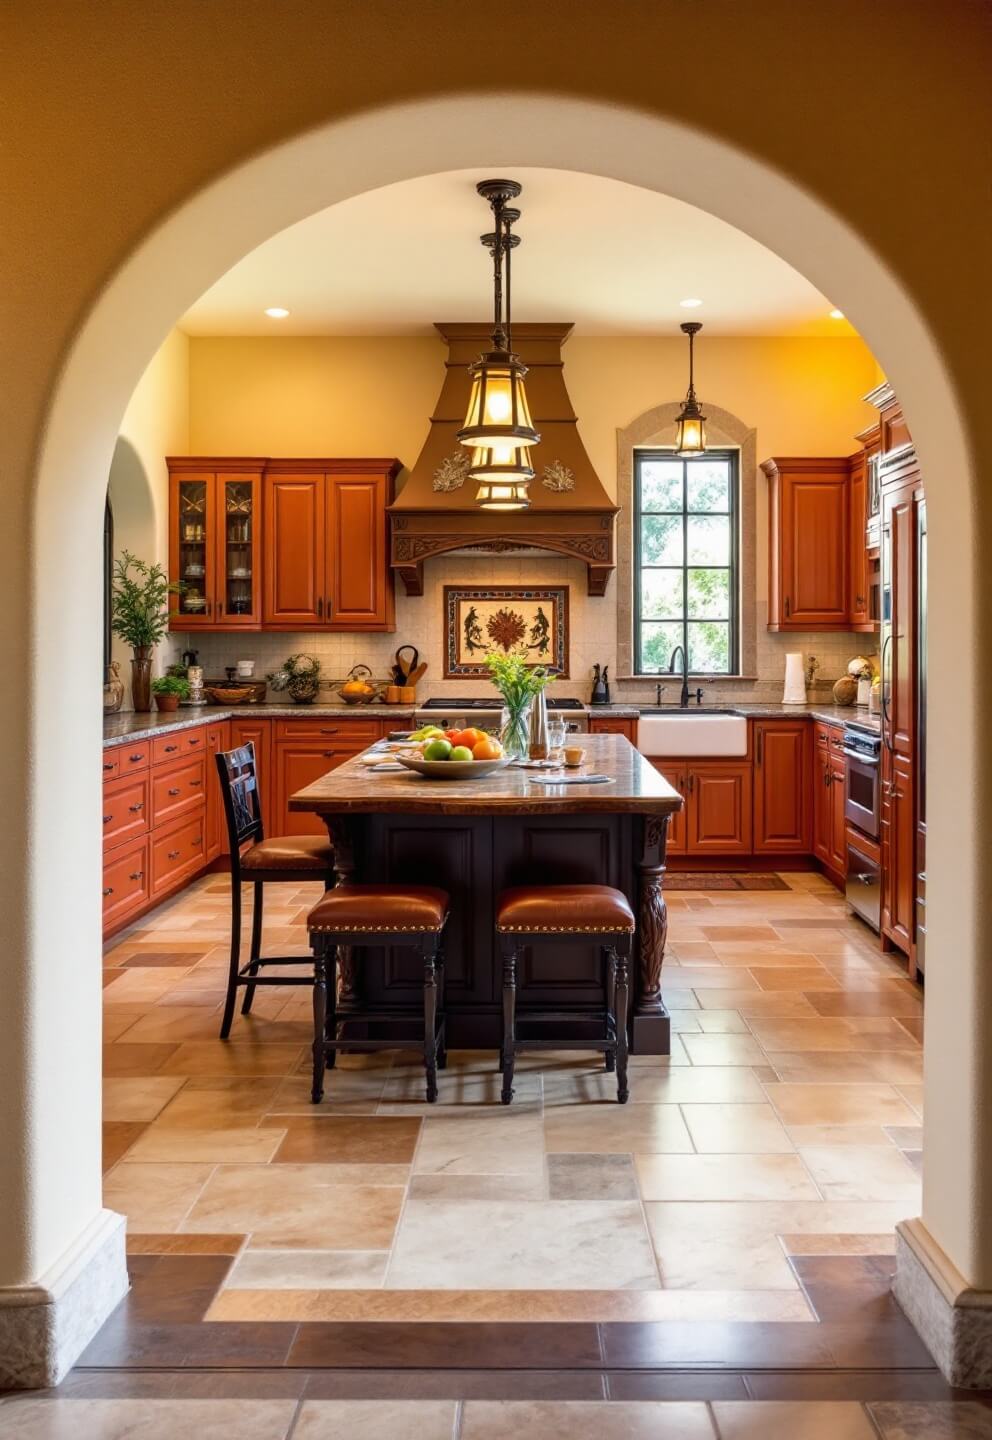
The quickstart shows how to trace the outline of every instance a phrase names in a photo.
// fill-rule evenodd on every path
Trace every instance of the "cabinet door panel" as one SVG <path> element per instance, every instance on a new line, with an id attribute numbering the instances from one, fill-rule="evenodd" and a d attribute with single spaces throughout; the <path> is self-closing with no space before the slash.
<path id="1" fill-rule="evenodd" d="M 883 726 L 887 743 L 896 754 L 910 757 L 913 753 L 915 726 L 915 697 L 914 670 L 916 615 L 916 508 L 911 487 L 907 486 L 883 496 L 883 531 L 888 549 L 885 559 L 889 624 L 883 628 L 883 693 L 885 704 Z"/>
<path id="2" fill-rule="evenodd" d="M 232 718 L 230 744 L 233 749 L 250 742 L 254 743 L 259 797 L 265 834 L 272 836 L 279 834 L 272 808 L 272 748 L 271 721 L 265 718 L 251 719 Z"/>
<path id="3" fill-rule="evenodd" d="M 752 847 L 752 815 L 751 766 L 746 764 L 726 764 L 718 762 L 696 762 L 690 766 L 688 774 L 688 850 L 690 854 L 749 854 Z"/>
<path id="4" fill-rule="evenodd" d="M 809 764 L 810 728 L 807 721 L 758 720 L 754 722 L 754 853 L 807 853 L 810 848 Z"/>
<path id="5" fill-rule="evenodd" d="M 207 727 L 206 737 L 205 784 L 207 806 L 205 840 L 205 859 L 210 862 L 228 853 L 228 840 L 221 788 L 215 758 L 217 754 L 230 748 L 230 726 L 229 721 Z"/>
<path id="6" fill-rule="evenodd" d="M 673 788 L 677 789 L 683 798 L 682 809 L 670 817 L 667 851 L 668 856 L 684 854 L 687 850 L 687 822 L 688 790 L 686 766 L 688 762 L 675 759 L 658 758 L 650 760 L 652 764 Z"/>
<path id="7" fill-rule="evenodd" d="M 205 470 L 201 472 L 180 471 L 170 473 L 170 581 L 183 583 L 184 591 L 170 597 L 170 629 L 184 631 L 216 628 L 216 524 L 215 475 Z"/>
<path id="8" fill-rule="evenodd" d="M 149 855 L 149 839 L 147 835 L 111 851 L 104 859 L 102 895 L 103 899 L 103 929 L 105 935 L 117 928 L 132 914 L 148 903 L 151 891 L 151 877 Z"/>
<path id="9" fill-rule="evenodd" d="M 637 720 L 632 718 L 618 717 L 604 717 L 590 716 L 589 721 L 589 733 L 609 733 L 622 735 L 632 743 L 636 743 L 637 733 Z M 652 761 L 660 770 L 661 766 L 656 761 Z"/>
<path id="10" fill-rule="evenodd" d="M 350 747 L 346 743 L 330 744 L 309 741 L 285 741 L 275 744 L 275 769 L 272 819 L 269 826 L 271 833 L 283 835 L 315 835 L 327 838 L 327 828 L 322 819 L 316 815 L 290 811 L 288 802 L 291 795 L 316 781 L 356 753 L 361 747 Z"/>
<path id="11" fill-rule="evenodd" d="M 847 527 L 846 484 L 843 476 L 791 476 L 783 491 L 783 522 L 788 563 L 784 568 L 786 583 L 784 597 L 785 619 L 794 626 L 845 623 L 847 618 Z"/>
<path id="12" fill-rule="evenodd" d="M 820 862 L 828 866 L 831 862 L 832 830 L 831 785 L 831 769 L 829 749 L 815 742 L 812 763 L 813 779 L 812 815 L 813 819 L 813 853 Z"/>
<path id="13" fill-rule="evenodd" d="M 843 757 L 831 756 L 830 775 L 831 781 L 828 793 L 831 818 L 829 864 L 838 875 L 843 875 L 846 868 L 846 819 L 844 811 L 845 801 L 845 763 Z"/>
<path id="14" fill-rule="evenodd" d="M 264 591 L 263 624 L 276 628 L 321 625 L 324 619 L 326 569 L 324 475 L 311 473 L 295 475 L 266 473 L 264 487 Z"/>
<path id="15" fill-rule="evenodd" d="M 913 773 L 911 763 L 902 756 L 892 756 L 887 855 L 888 859 L 885 880 L 888 916 L 887 935 L 907 954 L 911 953 L 915 924 L 915 838 Z"/>
<path id="16" fill-rule="evenodd" d="M 869 575 L 866 537 L 867 521 L 867 480 L 865 456 L 862 452 L 852 458 L 849 489 L 848 534 L 849 562 L 849 614 L 852 625 L 867 625 L 870 621 Z"/>
<path id="17" fill-rule="evenodd" d="M 105 847 L 116 845 L 135 838 L 148 830 L 150 822 L 149 783 L 147 774 L 104 782 L 103 791 L 103 842 Z"/>
<path id="18" fill-rule="evenodd" d="M 261 486 L 259 473 L 223 473 L 216 475 L 216 534 L 217 544 L 216 567 L 216 628 L 225 630 L 258 629 L 261 621 Z"/>
<path id="19" fill-rule="evenodd" d="M 324 592 L 328 598 L 327 619 L 332 626 L 343 630 L 391 628 L 393 623 L 393 584 L 388 564 L 386 540 L 386 510 L 388 487 L 386 475 L 357 475 L 331 474 L 326 477 L 327 515 L 327 579 Z"/>

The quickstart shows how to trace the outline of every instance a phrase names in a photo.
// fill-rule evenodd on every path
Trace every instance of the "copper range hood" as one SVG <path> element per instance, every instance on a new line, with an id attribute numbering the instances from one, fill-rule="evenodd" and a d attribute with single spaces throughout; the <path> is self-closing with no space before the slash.
<path id="1" fill-rule="evenodd" d="M 596 474 L 578 434 L 577 422 L 564 382 L 561 348 L 573 328 L 571 323 L 513 325 L 513 348 L 529 368 L 526 383 L 532 417 L 542 440 L 527 452 L 535 473 L 528 509 L 507 513 L 486 512 L 475 503 L 477 485 L 466 473 L 471 452 L 456 439 L 467 409 L 470 387 L 469 364 L 491 344 L 490 325 L 481 322 L 440 324 L 434 326 L 448 346 L 445 377 L 425 445 L 400 494 L 391 506 L 391 565 L 410 595 L 423 594 L 423 563 L 431 557 L 465 548 L 496 553 L 532 548 L 582 560 L 587 566 L 589 595 L 602 596 L 615 566 L 614 522 L 618 510 Z"/>

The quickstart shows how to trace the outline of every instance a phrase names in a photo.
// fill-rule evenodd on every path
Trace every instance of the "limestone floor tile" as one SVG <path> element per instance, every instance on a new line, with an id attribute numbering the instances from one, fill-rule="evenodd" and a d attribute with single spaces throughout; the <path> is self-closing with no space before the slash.
<path id="1" fill-rule="evenodd" d="M 189 1163 L 164 1164 L 160 1163 L 134 1164 L 125 1159 L 111 1171 L 104 1181 L 104 1202 L 107 1208 L 124 1213 L 127 1217 L 128 1229 L 143 1233 L 176 1230 L 200 1193 L 213 1171 L 213 1165 Z M 229 1230 L 236 1227 L 221 1224 L 211 1227 L 215 1231 Z"/>
<path id="2" fill-rule="evenodd" d="M 903 1100 L 890 1085 L 865 1083 L 829 1084 L 783 1082 L 769 1089 L 769 1099 L 783 1121 L 788 1125 L 802 1126 L 813 1125 L 913 1125 L 915 1116 Z"/>
<path id="3" fill-rule="evenodd" d="M 668 1068 L 639 1065 L 629 1071 L 630 1095 L 629 1104 L 676 1104 L 688 1101 L 761 1101 L 766 1098 L 752 1071 L 746 1067 L 707 1065 Z M 597 1101 L 608 1103 L 615 1101 L 615 1077 L 599 1071 L 575 1077 L 554 1075 L 544 1077 L 544 1102 L 546 1111 L 551 1107 L 579 1105 Z"/>
<path id="4" fill-rule="evenodd" d="M 66 1436 L 84 1440 L 176 1440 L 177 1436 L 194 1434 L 200 1440 L 286 1440 L 297 1406 L 295 1399 L 151 1399 L 25 1398 L 0 1403 L 0 1437 L 7 1440 L 63 1440 Z"/>
<path id="5" fill-rule="evenodd" d="M 747 1021 L 756 1016 L 779 1018 L 815 1018 L 816 1014 L 803 993 L 788 991 L 735 990 L 709 989 L 696 986 L 694 993 L 702 1010 L 721 1012 L 731 1007 Z"/>
<path id="6" fill-rule="evenodd" d="M 828 981 L 832 978 L 826 968 L 818 963 L 812 954 L 797 947 L 790 949 L 766 949 L 760 946 L 752 946 L 739 950 L 718 946 L 718 960 L 723 967 L 737 971 L 743 975 L 756 969 L 767 971 L 772 970 L 810 972 L 820 980 Z M 788 988 L 784 982 L 781 988 Z"/>
<path id="7" fill-rule="evenodd" d="M 121 1037 L 145 1013 L 147 1006 L 143 1004 L 112 1005 L 104 1001 L 103 1008 L 103 1041 L 105 1048 Z"/>
<path id="8" fill-rule="evenodd" d="M 259 1166 L 219 1165 L 180 1228 L 185 1232 L 230 1230 L 251 1233 L 253 1248 L 322 1248 L 344 1250 L 388 1248 L 392 1241 L 404 1194 L 403 1184 L 375 1184 L 376 1171 L 382 1168 L 387 1179 L 400 1167 L 345 1167 L 301 1164 Z M 342 1172 L 349 1168 L 358 1172 L 349 1184 Z M 362 1183 L 362 1172 L 371 1173 L 374 1183 Z"/>
<path id="9" fill-rule="evenodd" d="M 545 1142 L 548 1153 L 691 1153 L 694 1148 L 678 1105 L 629 1104 L 622 1106 L 615 1104 L 567 1106 L 547 1110 L 545 1116 Z"/>
<path id="10" fill-rule="evenodd" d="M 381 1286 L 384 1276 L 389 1252 L 385 1250 L 344 1251 L 326 1250 L 247 1250 L 243 1252 L 225 1281 L 225 1289 L 361 1289 Z"/>
<path id="11" fill-rule="evenodd" d="M 613 1154 L 598 1155 L 557 1153 L 547 1156 L 549 1196 L 554 1200 L 637 1200 L 639 1194 L 637 1180 L 632 1159 L 629 1155 Z"/>
<path id="12" fill-rule="evenodd" d="M 820 1082 L 845 1083 L 879 1081 L 889 1083 L 897 1088 L 917 1085 L 922 1092 L 923 1052 L 893 1051 L 874 1053 L 869 1050 L 833 1051 L 781 1051 L 768 1046 L 766 1052 L 768 1061 L 784 1082 Z"/>
<path id="13" fill-rule="evenodd" d="M 445 1200 L 536 1200 L 548 1198 L 547 1176 L 542 1172 L 507 1174 L 437 1173 L 411 1174 L 408 1190 L 409 1198 Z M 591 1159 L 603 1159 L 608 1157 L 587 1157 Z M 621 1198 L 608 1195 L 599 1198 Z M 555 1198 L 587 1198 L 559 1196 Z"/>
<path id="14" fill-rule="evenodd" d="M 693 1065 L 738 1065 L 749 1066 L 765 1064 L 766 1055 L 752 1035 L 719 1034 L 701 1034 L 682 1036 L 685 1048 Z"/>
<path id="15" fill-rule="evenodd" d="M 720 1440 L 877 1440 L 875 1431 L 862 1405 L 853 1401 L 822 1401 L 805 1400 L 801 1401 L 713 1401 L 713 1412 Z"/>
<path id="16" fill-rule="evenodd" d="M 502 1114 L 428 1116 L 423 1122 L 423 1129 L 414 1164 L 414 1173 L 542 1174 L 544 1163 L 544 1131 L 541 1114 L 524 1111 L 518 1114 L 504 1108 Z M 411 1121 L 396 1121 L 402 1125 Z"/>
<path id="17" fill-rule="evenodd" d="M 924 1092 L 922 1083 L 898 1083 L 895 1087 L 897 1091 L 907 1102 L 919 1117 L 923 1117 Z"/>
<path id="18" fill-rule="evenodd" d="M 619 1402 L 506 1401 L 500 1402 L 470 1400 L 465 1403 L 460 1440 L 505 1440 L 511 1436 L 516 1440 L 713 1440 L 714 1432 L 707 1407 L 704 1403 L 635 1401 Z"/>
<path id="19" fill-rule="evenodd" d="M 157 1117 L 156 1128 L 168 1128 L 201 1130 L 214 1127 L 227 1130 L 243 1126 L 253 1128 L 259 1124 L 273 1100 L 280 1083 L 277 1079 L 241 1077 L 193 1077 Z M 267 1128 L 280 1129 L 279 1121 L 267 1121 Z"/>
<path id="20" fill-rule="evenodd" d="M 454 1400 L 402 1400 L 385 1399 L 368 1401 L 356 1400 L 304 1401 L 293 1434 L 295 1440 L 451 1440 L 455 1433 L 457 1405 Z"/>
<path id="21" fill-rule="evenodd" d="M 170 1043 L 177 1044 L 190 1040 L 218 1040 L 219 1020 L 201 1006 L 182 1007 L 178 1006 L 160 1007 L 149 1007 L 124 1033 L 129 1043 Z"/>
<path id="22" fill-rule="evenodd" d="M 767 1051 L 800 1051 L 914 1050 L 916 1046 L 912 1039 L 895 1021 L 884 1017 L 867 1019 L 847 1018 L 826 1018 L 789 1020 L 757 1018 L 750 1022 L 755 1035 Z"/>
<path id="23" fill-rule="evenodd" d="M 693 989 L 758 990 L 757 984 L 750 976 L 746 968 L 734 969 L 717 964 L 707 966 L 682 964 L 668 972 L 662 971 L 662 988 L 675 998 L 682 990 Z M 673 998 L 672 1003 L 677 1005 L 677 999 Z"/>
<path id="24" fill-rule="evenodd" d="M 778 941 L 779 937 L 771 925 L 736 925 L 728 923 L 703 925 L 702 929 L 705 939 L 713 944 L 720 943 L 729 944 L 741 942 L 761 943 Z"/>
<path id="25" fill-rule="evenodd" d="M 156 970 L 144 969 L 123 970 L 106 989 L 108 1002 L 115 1004 L 153 1002 L 174 987 L 187 970 L 169 967 Z"/>
<path id="26" fill-rule="evenodd" d="M 285 1136 L 275 1156 L 276 1163 L 397 1164 L 406 1165 L 412 1161 L 422 1123 L 419 1118 L 372 1116 L 338 1116 L 319 1113 L 319 1107 L 313 1107 L 311 1116 L 284 1116 Z"/>
<path id="27" fill-rule="evenodd" d="M 501 1078 L 496 1068 L 496 1060 L 492 1058 L 492 1068 L 489 1072 L 446 1070 L 439 1073 L 439 1096 L 435 1105 L 426 1102 L 423 1070 L 395 1075 L 387 1079 L 378 1108 L 378 1114 L 401 1115 L 436 1115 L 453 1111 L 463 1111 L 470 1108 L 477 1112 L 482 1106 L 501 1111 Z M 514 1107 L 526 1104 L 541 1105 L 541 1079 L 539 1074 L 518 1071 L 514 1078 Z"/>
<path id="28" fill-rule="evenodd" d="M 243 1125 L 227 1129 L 219 1126 L 199 1129 L 173 1126 L 160 1126 L 156 1123 L 148 1127 L 129 1152 L 129 1160 L 139 1162 L 175 1162 L 246 1163 L 266 1164 L 273 1159 L 286 1134 L 283 1129 L 261 1129 Z"/>
<path id="29" fill-rule="evenodd" d="M 884 1146 L 814 1146 L 804 1148 L 800 1153 L 825 1198 L 840 1201 L 898 1201 L 905 1205 L 907 1215 L 916 1213 L 919 1203 L 919 1182 L 915 1171 L 902 1152 L 892 1145 Z"/>
<path id="30" fill-rule="evenodd" d="M 749 1033 L 749 1027 L 741 1012 L 735 1009 L 708 1009 L 699 1011 L 694 1025 L 686 1028 L 705 1033 Z"/>
<path id="31" fill-rule="evenodd" d="M 681 1109 L 696 1150 L 702 1153 L 746 1154 L 790 1153 L 794 1148 L 772 1107 L 767 1102 L 760 1104 L 684 1104 Z"/>
<path id="32" fill-rule="evenodd" d="M 653 1289 L 660 1285 L 639 1202 L 536 1201 L 516 1202 L 409 1200 L 404 1209 L 386 1275 L 386 1288 L 533 1289 L 589 1289 L 601 1286 L 606 1275 L 614 1288 Z"/>
<path id="33" fill-rule="evenodd" d="M 842 988 L 838 980 L 834 985 L 827 987 L 827 993 L 822 993 L 819 987 L 808 986 L 808 997 L 813 1008 L 823 1016 L 885 1016 L 914 1019 L 922 1013 L 922 1000 L 918 994 L 909 994 L 895 988 L 896 982 L 883 981 L 874 989 L 850 988 L 851 981 Z"/>
<path id="34" fill-rule="evenodd" d="M 817 1200 L 821 1197 L 800 1157 L 794 1154 L 770 1154 L 736 1155 L 731 1163 L 722 1154 L 700 1154 L 696 1155 L 634 1156 L 642 1196 L 647 1201 L 686 1200 L 728 1200 L 739 1201 L 762 1200 Z"/>
<path id="35" fill-rule="evenodd" d="M 902 1151 L 910 1151 L 921 1150 L 923 1146 L 923 1127 L 919 1125 L 912 1126 L 885 1126 L 885 1135 Z"/>
<path id="36" fill-rule="evenodd" d="M 154 1076 L 143 1077 L 112 1077 L 104 1079 L 103 1096 L 103 1119 L 108 1122 L 130 1122 L 154 1120 L 185 1083 L 185 1077 L 172 1075 L 168 1076 Z"/>
<path id="37" fill-rule="evenodd" d="M 286 1076 L 293 1073 L 303 1053 L 302 1047 L 292 1045 L 226 1042 L 214 1041 L 185 1041 L 163 1066 L 160 1073 L 220 1077 L 232 1075 L 257 1076 Z"/>
<path id="38" fill-rule="evenodd" d="M 890 1401 L 872 1403 L 868 1407 L 883 1440 L 992 1440 L 992 1408 L 973 1402 L 918 1402 Z"/>
<path id="39" fill-rule="evenodd" d="M 798 1150 L 808 1146 L 883 1146 L 890 1138 L 881 1126 L 852 1124 L 814 1124 L 810 1125 L 786 1126 L 787 1135 Z"/>
<path id="40" fill-rule="evenodd" d="M 840 987 L 840 983 L 820 967 L 811 968 L 806 966 L 786 967 L 764 966 L 752 966 L 749 972 L 763 991 L 794 990 L 807 993 L 815 991 L 821 994 Z"/>

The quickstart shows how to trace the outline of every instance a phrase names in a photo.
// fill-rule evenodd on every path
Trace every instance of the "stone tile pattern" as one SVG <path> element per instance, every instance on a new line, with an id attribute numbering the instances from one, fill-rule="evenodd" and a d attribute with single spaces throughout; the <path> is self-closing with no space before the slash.
<path id="1" fill-rule="evenodd" d="M 919 1210 L 922 1051 L 916 1034 L 921 995 L 823 877 L 797 872 L 774 892 L 703 891 L 672 895 L 664 988 L 675 1031 L 671 1058 L 633 1057 L 631 1103 L 621 1108 L 597 1057 L 561 1053 L 522 1057 L 515 1105 L 501 1108 L 492 1053 L 452 1054 L 437 1106 L 425 1106 L 419 1060 L 408 1053 L 340 1057 L 318 1110 L 309 1104 L 310 997 L 306 988 L 260 991 L 251 1017 L 237 1017 L 229 1043 L 218 1041 L 230 913 L 228 877 L 210 875 L 114 940 L 104 959 L 112 978 L 104 990 L 108 1118 L 106 1204 L 127 1214 L 131 1257 L 227 1257 L 211 1285 L 192 1285 L 200 1310 L 183 1320 L 230 1327 L 276 1328 L 390 1323 L 552 1321 L 576 1327 L 630 1321 L 653 1327 L 656 1352 L 678 1361 L 672 1333 L 691 1321 L 705 1356 L 720 1348 L 716 1328 L 792 1331 L 812 1363 L 814 1332 L 871 1315 L 913 1348 L 889 1291 L 894 1224 Z M 304 920 L 317 892 L 287 884 L 266 895 L 265 944 L 309 963 Z M 838 1270 L 807 1285 L 801 1261 L 820 1256 L 855 1262 L 849 1284 Z M 882 1257 L 869 1279 L 859 1262 Z"/>

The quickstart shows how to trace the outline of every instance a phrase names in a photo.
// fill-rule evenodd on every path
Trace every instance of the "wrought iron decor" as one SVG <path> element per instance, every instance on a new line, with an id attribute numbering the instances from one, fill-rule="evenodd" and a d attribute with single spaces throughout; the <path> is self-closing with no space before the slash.
<path id="1" fill-rule="evenodd" d="M 444 591 L 445 634 L 444 678 L 489 677 L 484 658 L 491 650 L 522 651 L 536 665 L 544 665 L 564 677 L 568 676 L 568 587 L 504 587 L 494 588 L 445 586 Z"/>

